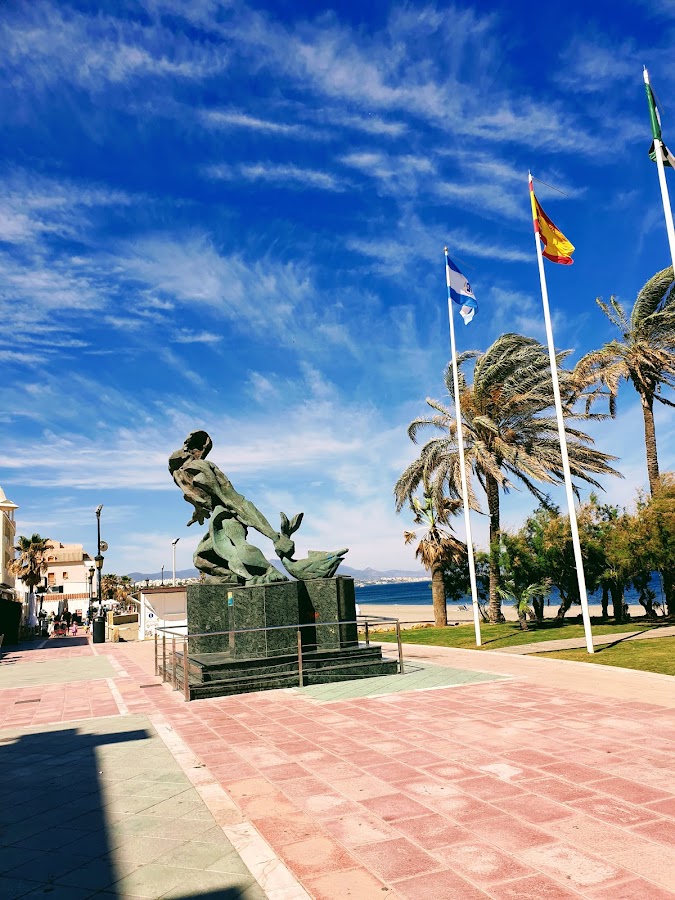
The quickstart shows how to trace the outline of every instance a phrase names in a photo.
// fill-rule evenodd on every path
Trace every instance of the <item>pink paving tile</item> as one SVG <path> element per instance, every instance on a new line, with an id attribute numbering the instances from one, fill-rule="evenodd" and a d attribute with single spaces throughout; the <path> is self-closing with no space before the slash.
<path id="1" fill-rule="evenodd" d="M 396 795 L 397 791 L 383 780 L 370 775 L 359 775 L 361 776 L 344 779 L 336 780 L 332 782 L 332 787 L 355 801 L 362 801 L 387 795 Z"/>
<path id="2" fill-rule="evenodd" d="M 400 837 L 399 832 L 385 823 L 378 817 L 363 809 L 360 813 L 341 816 L 324 822 L 324 828 L 328 831 L 338 840 L 349 848 L 353 848 L 376 841 L 391 840 Z"/>
<path id="3" fill-rule="evenodd" d="M 444 756 L 422 749 L 415 749 L 397 753 L 391 756 L 395 760 L 412 766 L 418 768 L 444 763 L 446 761 Z"/>
<path id="4" fill-rule="evenodd" d="M 490 895 L 473 886 L 456 874 L 447 870 L 397 881 L 395 885 L 396 894 L 408 900 L 485 900 Z"/>
<path id="5" fill-rule="evenodd" d="M 448 819 L 436 813 L 429 814 L 405 819 L 397 819 L 394 824 L 397 830 L 426 850 L 430 850 L 474 839 L 475 835 L 465 828 L 450 822 Z"/>
<path id="6" fill-rule="evenodd" d="M 624 803 L 613 798 L 598 795 L 598 797 L 580 801 L 575 801 L 570 805 L 575 809 L 582 811 L 611 824 L 623 826 L 632 826 L 654 821 L 658 816 L 657 812 L 647 807 Z M 675 829 L 675 821 L 672 825 Z"/>
<path id="7" fill-rule="evenodd" d="M 602 773 L 597 770 L 586 766 L 568 762 L 558 761 L 551 764 L 540 766 L 541 770 L 549 774 L 569 780 L 575 783 L 583 783 L 596 781 L 602 778 Z"/>
<path id="8" fill-rule="evenodd" d="M 411 766 L 395 761 L 390 761 L 383 764 L 379 763 L 363 767 L 367 773 L 394 783 L 401 781 L 409 781 L 420 776 L 419 771 Z"/>
<path id="9" fill-rule="evenodd" d="M 376 798 L 363 802 L 363 806 L 373 812 L 385 821 L 393 822 L 399 819 L 429 814 L 429 808 L 402 794 L 395 794 Z"/>
<path id="10" fill-rule="evenodd" d="M 531 766 L 535 768 L 542 766 L 548 766 L 557 762 L 557 758 L 549 753 L 542 753 L 541 750 L 534 750 L 529 747 L 524 747 L 513 753 L 502 753 L 500 757 L 515 766 Z"/>
<path id="11" fill-rule="evenodd" d="M 332 758 L 332 760 L 322 760 L 316 763 L 305 763 L 306 770 L 305 775 L 309 773 L 313 776 L 329 782 L 333 782 L 350 778 L 354 778 L 363 776 L 363 771 L 359 768 L 337 758 Z"/>
<path id="12" fill-rule="evenodd" d="M 439 862 L 430 855 L 403 837 L 364 845 L 359 848 L 359 857 L 369 868 L 386 881 L 408 877 L 436 870 L 442 867 Z"/>
<path id="13" fill-rule="evenodd" d="M 644 824 L 633 828 L 632 831 L 654 841 L 665 844 L 670 848 L 675 847 L 675 822 L 670 819 L 662 819 L 658 821 L 648 824 Z"/>
<path id="14" fill-rule="evenodd" d="M 526 794 L 525 796 L 496 800 L 493 805 L 505 813 L 516 816 L 532 824 L 540 824 L 552 822 L 573 815 L 572 811 L 567 806 L 554 802 L 543 797 Z"/>
<path id="15" fill-rule="evenodd" d="M 475 829 L 480 822 L 501 816 L 501 811 L 496 807 L 477 798 L 465 794 L 440 800 L 429 799 L 424 801 L 434 810 L 449 817 L 455 821 L 468 827 Z"/>
<path id="16" fill-rule="evenodd" d="M 489 890 L 489 895 L 497 900 L 567 900 L 571 898 L 578 900 L 579 894 L 565 889 L 559 884 L 543 875 L 537 875 L 491 886 Z"/>
<path id="17" fill-rule="evenodd" d="M 306 884 L 309 889 L 314 900 L 346 900 L 351 897 L 355 900 L 385 900 L 389 894 L 386 886 L 363 868 L 354 868 L 324 875 L 306 880 Z"/>
<path id="18" fill-rule="evenodd" d="M 647 804 L 649 805 L 645 808 L 652 809 L 660 815 L 666 815 L 675 818 L 675 796 L 668 799 Z"/>
<path id="19" fill-rule="evenodd" d="M 413 780 L 400 782 L 398 786 L 400 790 L 416 798 L 422 799 L 426 804 L 453 797 L 466 796 L 459 787 L 449 782 L 440 780 L 436 778 L 420 775 Z"/>
<path id="20" fill-rule="evenodd" d="M 477 771 L 461 764 L 452 762 L 444 762 L 423 766 L 424 770 L 435 777 L 444 780 L 455 781 L 467 778 L 474 777 L 478 774 Z"/>
<path id="21" fill-rule="evenodd" d="M 523 849 L 519 852 L 519 859 L 568 886 L 582 891 L 605 886 L 624 877 L 629 873 L 601 859 L 593 857 L 577 849 L 563 843 L 557 843 Z"/>
<path id="22" fill-rule="evenodd" d="M 375 765 L 382 765 L 391 763 L 393 758 L 388 755 L 365 749 L 361 749 L 353 753 L 349 754 L 348 759 L 352 764 L 363 768 Z"/>
<path id="23" fill-rule="evenodd" d="M 257 817 L 253 819 L 254 825 L 267 841 L 274 846 L 283 843 L 293 843 L 306 840 L 322 832 L 315 820 L 308 816 L 296 811 L 282 815 Z"/>
<path id="24" fill-rule="evenodd" d="M 274 782 L 285 781 L 289 779 L 306 777 L 308 771 L 296 763 L 286 763 L 286 764 L 265 768 L 264 773 L 265 777 Z"/>
<path id="25" fill-rule="evenodd" d="M 668 792 L 651 788 L 629 779 L 613 777 L 594 782 L 592 786 L 593 790 L 610 794 L 628 802 L 639 804 L 668 799 L 672 797 Z"/>
<path id="26" fill-rule="evenodd" d="M 663 889 L 645 880 L 637 878 L 587 893 L 586 896 L 595 900 L 673 900 L 675 893 Z"/>
<path id="27" fill-rule="evenodd" d="M 361 805 L 340 794 L 333 792 L 327 791 L 323 793 L 304 798 L 296 802 L 302 811 L 323 821 L 350 814 L 358 814 L 362 809 Z"/>
<path id="28" fill-rule="evenodd" d="M 327 789 L 326 783 L 316 778 L 309 776 L 301 778 L 289 779 L 279 783 L 280 788 L 290 797 L 295 801 L 308 797 L 325 793 Z"/>
<path id="29" fill-rule="evenodd" d="M 537 874 L 534 870 L 521 864 L 512 855 L 508 855 L 479 840 L 441 848 L 434 851 L 434 856 L 448 868 L 480 886 Z"/>
<path id="30" fill-rule="evenodd" d="M 486 775 L 484 776 L 462 780 L 460 784 L 461 790 L 473 796 L 490 801 L 507 798 L 514 798 L 527 796 L 525 792 L 520 788 L 515 786 L 504 780 Z"/>
<path id="31" fill-rule="evenodd" d="M 275 849 L 284 860 L 290 869 L 301 879 L 310 876 L 319 876 L 328 873 L 356 867 L 359 862 L 331 838 L 327 836 L 320 835 L 305 840 L 289 844 L 277 845 Z"/>
<path id="32" fill-rule="evenodd" d="M 598 795 L 595 792 L 583 787 L 579 787 L 569 782 L 564 781 L 558 778 L 549 777 L 534 780 L 527 783 L 527 789 L 532 792 L 540 795 L 549 799 L 561 802 L 568 802 L 576 800 L 590 799 Z"/>
<path id="33" fill-rule="evenodd" d="M 504 850 L 519 853 L 530 848 L 537 848 L 543 845 L 551 845 L 553 839 L 549 834 L 534 826 L 517 821 L 510 817 L 502 815 L 498 818 L 485 819 L 474 824 L 466 823 L 468 827 L 477 832 L 485 840 Z"/>

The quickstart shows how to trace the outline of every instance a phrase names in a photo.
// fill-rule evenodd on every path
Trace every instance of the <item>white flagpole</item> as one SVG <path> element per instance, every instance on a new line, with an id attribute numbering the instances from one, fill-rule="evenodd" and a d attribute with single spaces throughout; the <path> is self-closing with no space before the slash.
<path id="1" fill-rule="evenodd" d="M 675 271 L 675 230 L 666 179 L 663 157 L 663 144 L 661 140 L 654 138 L 654 147 L 663 206 L 672 264 Z M 650 86 L 648 70 L 644 66 L 643 73 L 644 81 L 646 85 Z"/>
<path id="2" fill-rule="evenodd" d="M 463 432 L 460 403 L 459 384 L 456 354 L 453 303 L 450 293 L 450 287 L 448 269 L 448 250 L 447 246 L 444 250 L 446 261 L 446 279 L 448 283 L 448 312 L 450 329 L 451 351 L 451 356 L 456 413 L 458 447 L 460 460 L 460 475 L 465 521 L 466 539 L 468 558 L 474 623 L 476 646 L 481 646 L 480 614 L 479 610 L 474 557 L 465 467 Z"/>
<path id="3" fill-rule="evenodd" d="M 587 652 L 594 653 L 593 641 L 583 563 L 581 551 L 568 455 L 564 422 L 557 370 L 557 362 L 553 338 L 541 243 L 535 217 L 535 242 L 536 246 L 547 339 L 557 422 L 568 509 L 577 575 Z M 529 186 L 531 191 L 532 175 L 528 173 Z"/>

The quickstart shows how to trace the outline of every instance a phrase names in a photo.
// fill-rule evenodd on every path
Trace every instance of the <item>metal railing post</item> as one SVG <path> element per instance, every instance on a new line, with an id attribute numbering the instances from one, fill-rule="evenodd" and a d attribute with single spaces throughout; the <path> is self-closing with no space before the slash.
<path id="1" fill-rule="evenodd" d="M 396 632 L 398 649 L 400 672 L 400 674 L 404 674 L 404 668 L 402 647 L 400 629 L 400 623 L 397 619 L 396 626 Z"/>
<path id="2" fill-rule="evenodd" d="M 369 624 L 367 619 L 366 618 L 365 625 L 365 644 L 367 648 L 369 645 Z"/>
<path id="3" fill-rule="evenodd" d="M 302 651 L 302 639 L 301 630 L 299 627 L 297 631 L 298 655 L 298 669 L 299 687 L 303 687 L 303 674 Z"/>
<path id="4" fill-rule="evenodd" d="M 162 681 L 166 683 L 166 667 L 167 669 L 166 660 L 166 636 L 163 632 L 162 637 Z"/>
<path id="5" fill-rule="evenodd" d="M 188 645 L 188 640 L 186 636 L 183 642 L 183 666 L 184 670 L 183 675 L 183 688 L 185 701 L 190 701 L 189 674 Z"/>
<path id="6" fill-rule="evenodd" d="M 177 670 L 176 647 L 176 640 L 175 636 L 172 636 L 172 685 L 174 689 L 177 689 Z"/>
<path id="7" fill-rule="evenodd" d="M 156 677 L 158 674 L 158 638 L 156 630 L 154 636 L 154 672 Z"/>

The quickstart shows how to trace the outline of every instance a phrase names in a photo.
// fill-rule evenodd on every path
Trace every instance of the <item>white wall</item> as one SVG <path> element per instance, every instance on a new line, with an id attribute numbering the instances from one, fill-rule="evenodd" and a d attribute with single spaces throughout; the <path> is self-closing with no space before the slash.
<path id="1" fill-rule="evenodd" d="M 185 633 L 187 629 L 187 593 L 185 587 L 146 588 L 140 592 L 139 622 L 139 640 L 153 639 L 156 627 L 165 627 L 180 630 Z"/>

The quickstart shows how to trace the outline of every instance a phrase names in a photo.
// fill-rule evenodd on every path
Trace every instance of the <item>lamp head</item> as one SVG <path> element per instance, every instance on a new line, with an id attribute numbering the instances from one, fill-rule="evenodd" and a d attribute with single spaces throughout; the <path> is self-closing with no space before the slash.
<path id="1" fill-rule="evenodd" d="M 96 568 L 100 571 L 103 566 L 104 556 L 99 554 L 95 556 L 95 560 Z"/>
<path id="2" fill-rule="evenodd" d="M 177 538 L 172 541 L 172 545 L 175 546 L 178 542 L 180 539 L 181 538 Z"/>
<path id="3" fill-rule="evenodd" d="M 101 504 L 96 508 L 95 513 L 97 517 L 100 517 L 101 512 L 103 508 L 103 504 Z"/>

